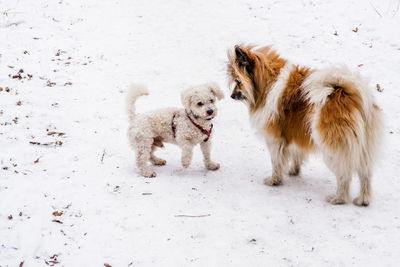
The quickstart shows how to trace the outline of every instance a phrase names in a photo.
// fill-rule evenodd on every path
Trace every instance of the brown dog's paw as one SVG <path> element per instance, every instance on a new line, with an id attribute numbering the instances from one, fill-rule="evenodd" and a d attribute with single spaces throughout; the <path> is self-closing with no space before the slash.
<path id="1" fill-rule="evenodd" d="M 290 176 L 295 176 L 299 175 L 300 171 L 300 167 L 298 166 L 294 166 L 290 168 L 289 173 Z"/>
<path id="2" fill-rule="evenodd" d="M 282 183 L 282 179 L 277 177 L 271 177 L 273 176 L 269 177 L 265 179 L 264 178 L 264 182 L 266 185 L 273 186 L 281 185 Z"/>
<path id="3" fill-rule="evenodd" d="M 343 197 L 339 196 L 338 196 L 334 194 L 335 195 L 329 195 L 326 197 L 326 201 L 334 205 L 338 205 L 345 204 L 346 202 L 346 201 Z"/>
<path id="4" fill-rule="evenodd" d="M 360 196 L 356 198 L 353 201 L 354 204 L 358 206 L 368 206 L 370 203 L 370 199 L 369 201 L 368 197 L 364 197 Z"/>

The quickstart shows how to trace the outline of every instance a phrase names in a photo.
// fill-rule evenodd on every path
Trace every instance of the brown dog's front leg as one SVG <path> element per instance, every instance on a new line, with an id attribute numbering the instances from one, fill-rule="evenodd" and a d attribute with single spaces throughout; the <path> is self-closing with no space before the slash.
<path id="1" fill-rule="evenodd" d="M 283 142 L 280 140 L 272 138 L 270 140 L 268 137 L 267 141 L 267 145 L 270 153 L 272 168 L 272 175 L 264 180 L 264 183 L 271 186 L 280 185 L 282 182 L 282 175 L 283 171 L 287 165 L 288 157 L 287 145 Z"/>

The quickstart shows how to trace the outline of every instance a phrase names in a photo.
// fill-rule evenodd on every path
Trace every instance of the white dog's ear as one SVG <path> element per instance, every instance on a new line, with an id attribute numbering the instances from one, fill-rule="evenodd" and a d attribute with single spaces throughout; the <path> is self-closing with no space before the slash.
<path id="1" fill-rule="evenodd" d="M 181 101 L 183 105 L 186 109 L 190 109 L 192 93 L 192 90 L 193 92 L 192 88 L 189 88 L 187 89 L 183 91 L 182 90 L 181 97 Z"/>
<path id="2" fill-rule="evenodd" d="M 220 88 L 218 84 L 214 83 L 210 83 L 208 86 L 210 90 L 218 99 L 219 100 L 223 99 L 224 97 L 224 95 Z"/>

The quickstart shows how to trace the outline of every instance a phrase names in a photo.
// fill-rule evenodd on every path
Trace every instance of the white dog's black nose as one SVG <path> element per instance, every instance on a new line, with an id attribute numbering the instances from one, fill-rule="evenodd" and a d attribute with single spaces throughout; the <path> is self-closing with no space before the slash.
<path id="1" fill-rule="evenodd" d="M 207 110 L 207 114 L 210 115 L 214 114 L 213 113 L 213 111 L 214 110 L 211 109 Z"/>

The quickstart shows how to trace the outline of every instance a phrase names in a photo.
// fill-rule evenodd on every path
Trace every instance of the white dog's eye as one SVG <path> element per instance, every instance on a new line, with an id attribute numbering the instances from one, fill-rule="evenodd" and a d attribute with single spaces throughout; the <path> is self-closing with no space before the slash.
<path id="1" fill-rule="evenodd" d="M 201 102 L 198 102 L 197 104 L 198 106 L 202 106 L 205 105 Z"/>
<path id="2" fill-rule="evenodd" d="M 240 85 L 241 83 L 241 81 L 240 80 L 236 80 L 237 85 Z"/>
<path id="3" fill-rule="evenodd" d="M 212 99 L 211 98 L 210 103 L 214 103 L 214 100 Z"/>

